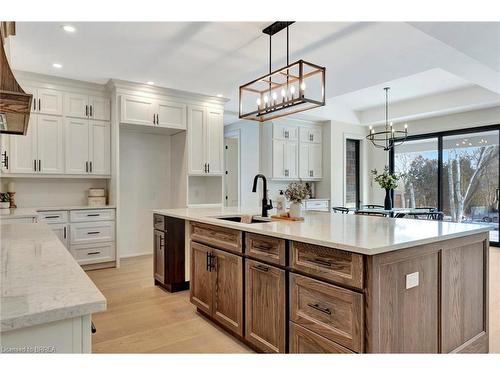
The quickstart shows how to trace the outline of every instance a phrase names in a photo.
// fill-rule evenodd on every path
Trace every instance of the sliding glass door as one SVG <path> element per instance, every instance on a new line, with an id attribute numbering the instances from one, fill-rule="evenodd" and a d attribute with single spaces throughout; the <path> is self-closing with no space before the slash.
<path id="1" fill-rule="evenodd" d="M 499 176 L 499 130 L 494 131 L 445 136 L 443 138 L 443 148 L 442 152 L 443 158 L 442 183 L 443 192 L 442 207 L 446 220 L 457 222 L 476 223 L 491 225 L 490 241 L 498 242 L 498 198 Z"/>
<path id="2" fill-rule="evenodd" d="M 395 147 L 391 152 L 391 169 L 395 172 L 405 174 L 394 194 L 394 207 L 409 208 L 433 207 L 444 213 L 444 220 L 453 222 L 476 223 L 490 226 L 490 241 L 497 245 L 499 241 L 499 196 L 500 176 L 499 172 L 500 134 L 500 126 L 492 126 L 469 130 L 444 132 L 411 137 L 402 145 Z"/>

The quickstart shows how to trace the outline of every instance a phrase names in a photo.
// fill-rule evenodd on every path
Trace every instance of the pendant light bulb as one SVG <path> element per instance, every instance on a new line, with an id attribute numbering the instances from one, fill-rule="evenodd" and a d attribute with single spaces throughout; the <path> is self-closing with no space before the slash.
<path id="1" fill-rule="evenodd" d="M 263 99 L 264 99 L 264 103 L 267 104 L 269 100 L 269 98 L 266 94 Z"/>
<path id="2" fill-rule="evenodd" d="M 261 97 L 257 98 L 256 103 L 259 107 L 261 104 L 261 99 L 260 98 Z"/>
<path id="3" fill-rule="evenodd" d="M 284 98 L 286 96 L 286 92 L 285 89 L 281 89 L 281 96 Z"/>
<path id="4" fill-rule="evenodd" d="M 306 87 L 306 83 L 304 82 L 302 82 L 300 86 L 301 90 L 304 91 L 305 91 Z"/>
<path id="5" fill-rule="evenodd" d="M 273 92 L 272 95 L 273 100 L 275 101 L 277 98 L 277 93 L 275 92 Z"/>

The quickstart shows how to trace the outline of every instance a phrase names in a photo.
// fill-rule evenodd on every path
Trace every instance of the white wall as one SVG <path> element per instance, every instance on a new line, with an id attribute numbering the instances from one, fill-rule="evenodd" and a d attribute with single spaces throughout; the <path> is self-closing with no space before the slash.
<path id="1" fill-rule="evenodd" d="M 120 192 L 119 196 L 120 204 L 120 234 L 122 238 L 120 242 L 120 256 L 124 257 L 153 252 L 153 240 L 152 209 L 168 208 L 170 204 L 170 136 L 157 134 L 151 134 L 127 130 L 121 128 L 119 144 L 120 154 Z"/>
<path id="2" fill-rule="evenodd" d="M 253 177 L 260 172 L 259 161 L 260 152 L 259 129 L 259 122 L 244 120 L 224 127 L 225 134 L 236 131 L 240 132 L 240 155 L 241 159 L 240 164 L 240 177 L 241 207 L 252 207 L 254 208 L 259 206 L 259 195 L 252 192 Z"/>
<path id="3" fill-rule="evenodd" d="M 437 132 L 477 127 L 482 126 L 500 124 L 500 106 L 491 108 L 429 118 L 408 122 L 409 132 L 410 135 L 434 133 Z M 372 169 L 382 170 L 388 163 L 388 157 L 389 153 L 375 147 L 369 143 L 369 167 L 368 172 Z M 369 196 L 370 203 L 379 204 L 383 204 L 385 192 L 369 177 L 367 187 L 370 193 Z"/>
<path id="4" fill-rule="evenodd" d="M 84 206 L 88 205 L 87 194 L 89 188 L 107 188 L 107 180 L 103 179 L 58 178 L 14 178 L 2 177 L 1 182 L 1 191 L 6 191 L 8 182 L 14 182 L 16 192 L 15 199 L 17 207 L 42 207 L 65 206 Z"/>

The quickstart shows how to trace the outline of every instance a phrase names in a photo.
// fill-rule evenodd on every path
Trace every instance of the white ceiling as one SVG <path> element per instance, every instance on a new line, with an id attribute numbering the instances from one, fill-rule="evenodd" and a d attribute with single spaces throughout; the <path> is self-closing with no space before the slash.
<path id="1" fill-rule="evenodd" d="M 500 105 L 500 23 L 414 23 L 394 22 L 380 23 L 298 22 L 290 27 L 291 62 L 301 58 L 327 67 L 327 106 L 302 114 L 304 118 L 330 119 L 363 124 L 379 121 L 380 111 L 371 110 L 384 104 L 383 86 L 391 85 L 390 102 L 405 102 L 470 88 L 487 92 L 489 106 L 497 97 Z M 139 82 L 154 81 L 156 85 L 214 95 L 221 94 L 229 98 L 225 123 L 237 120 L 237 90 L 238 86 L 268 72 L 268 37 L 260 32 L 267 22 L 165 23 L 120 23 L 104 22 L 72 23 L 78 30 L 72 34 L 65 33 L 60 27 L 64 22 L 20 23 L 11 44 L 13 67 L 17 69 L 101 83 L 113 78 Z M 285 64 L 285 32 L 273 37 L 273 68 Z M 442 105 L 444 111 L 457 107 L 448 101 Z M 477 100 L 470 100 L 478 106 L 485 106 L 486 102 L 476 103 L 483 96 L 479 95 Z M 63 64 L 63 69 L 52 68 L 54 61 Z"/>

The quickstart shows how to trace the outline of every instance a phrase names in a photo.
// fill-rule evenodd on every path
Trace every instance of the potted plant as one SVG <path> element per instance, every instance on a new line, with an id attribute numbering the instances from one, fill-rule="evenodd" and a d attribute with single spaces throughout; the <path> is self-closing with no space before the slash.
<path id="1" fill-rule="evenodd" d="M 285 192 L 285 196 L 290 202 L 290 207 L 289 216 L 292 218 L 300 218 L 302 213 L 302 201 L 308 197 L 309 191 L 306 184 L 301 182 L 290 182 Z"/>
<path id="2" fill-rule="evenodd" d="M 8 193 L 0 193 L 0 208 L 3 209 L 8 209 L 10 206 L 10 199 Z"/>
<path id="3" fill-rule="evenodd" d="M 397 188 L 399 179 L 402 178 L 403 174 L 397 174 L 389 172 L 389 168 L 385 165 L 383 173 L 379 174 L 376 169 L 375 169 L 370 172 L 374 175 L 374 180 L 378 183 L 381 188 L 385 189 L 386 193 L 384 204 L 384 210 L 391 210 L 392 208 L 391 190 Z"/>

